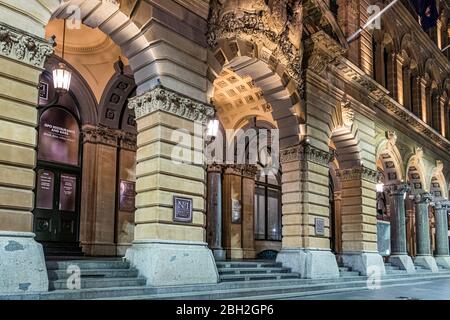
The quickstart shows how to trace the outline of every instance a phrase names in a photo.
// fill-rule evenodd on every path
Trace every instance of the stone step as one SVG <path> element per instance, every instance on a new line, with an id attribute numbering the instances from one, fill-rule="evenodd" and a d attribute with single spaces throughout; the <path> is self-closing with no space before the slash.
<path id="1" fill-rule="evenodd" d="M 350 271 L 350 268 L 346 267 L 339 267 L 339 271 L 342 272 Z"/>
<path id="2" fill-rule="evenodd" d="M 134 269 L 86 269 L 81 271 L 81 275 L 80 273 L 81 278 L 134 278 L 138 277 L 138 270 Z M 49 280 L 57 280 L 68 279 L 71 275 L 71 273 L 68 273 L 64 270 L 50 270 L 48 272 Z"/>
<path id="3" fill-rule="evenodd" d="M 255 261 L 250 262 L 238 261 L 218 261 L 220 262 L 216 262 L 217 267 L 220 268 L 279 268 L 283 267 L 282 263 L 272 262 L 263 261 L 259 262 Z"/>
<path id="4" fill-rule="evenodd" d="M 395 269 L 397 270 L 391 269 L 393 270 L 386 270 L 386 273 L 389 274 L 407 274 L 406 270 Z"/>
<path id="5" fill-rule="evenodd" d="M 327 283 L 303 285 L 274 286 L 258 288 L 258 290 L 254 290 L 247 288 L 240 288 L 228 290 L 210 290 L 193 293 L 180 293 L 174 292 L 168 293 L 154 294 L 142 296 L 134 296 L 110 298 L 103 298 L 115 300 L 117 299 L 130 300 L 160 300 L 164 299 L 171 300 L 206 300 L 229 299 L 248 299 L 253 300 L 270 299 L 270 297 L 281 296 L 289 294 L 293 296 L 303 293 L 305 295 L 329 293 L 336 292 L 335 290 L 344 291 L 367 290 L 367 281 L 354 281 L 356 282 Z M 382 280 L 382 286 L 427 282 L 429 277 L 422 277 L 412 281 L 403 279 L 389 280 Z"/>
<path id="6" fill-rule="evenodd" d="M 265 274 L 245 274 L 225 275 L 221 275 L 219 280 L 223 282 L 228 281 L 245 281 L 262 280 L 266 280 L 273 279 L 271 280 L 290 279 L 299 279 L 301 275 L 294 273 L 269 273 Z"/>
<path id="7" fill-rule="evenodd" d="M 341 271 L 340 274 L 341 277 L 351 277 L 360 276 L 360 273 L 356 271 Z"/>
<path id="8" fill-rule="evenodd" d="M 220 275 L 231 274 L 252 274 L 279 273 L 290 273 L 292 269 L 288 268 L 218 268 L 218 271 Z"/>
<path id="9" fill-rule="evenodd" d="M 91 289 L 121 287 L 119 288 L 127 287 L 144 286 L 146 283 L 146 279 L 141 277 L 134 278 L 118 278 L 96 279 L 89 279 L 81 278 L 81 289 Z M 49 290 L 68 290 L 67 284 L 67 280 L 56 280 L 54 281 L 50 281 L 49 286 Z"/>
<path id="10" fill-rule="evenodd" d="M 385 267 L 386 271 L 391 270 L 400 270 L 400 268 L 396 266 L 390 265 L 385 265 Z"/>
<path id="11" fill-rule="evenodd" d="M 78 266 L 81 270 L 106 269 L 129 269 L 130 265 L 127 261 L 115 260 L 110 261 L 106 260 L 105 261 L 97 260 L 70 260 L 66 261 L 46 261 L 47 270 L 61 270 L 65 271 L 68 267 L 73 266 Z"/>

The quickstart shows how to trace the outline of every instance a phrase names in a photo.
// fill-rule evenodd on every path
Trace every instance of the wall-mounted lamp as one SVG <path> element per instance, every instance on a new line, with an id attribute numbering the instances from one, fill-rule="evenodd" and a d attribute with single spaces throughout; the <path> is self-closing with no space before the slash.
<path id="1" fill-rule="evenodd" d="M 384 192 L 384 183 L 380 182 L 376 184 L 376 190 L 379 194 L 380 193 Z"/>
<path id="2" fill-rule="evenodd" d="M 215 138 L 218 136 L 219 128 L 219 120 L 215 119 L 211 119 L 208 123 L 207 128 L 207 137 L 210 138 Z"/>

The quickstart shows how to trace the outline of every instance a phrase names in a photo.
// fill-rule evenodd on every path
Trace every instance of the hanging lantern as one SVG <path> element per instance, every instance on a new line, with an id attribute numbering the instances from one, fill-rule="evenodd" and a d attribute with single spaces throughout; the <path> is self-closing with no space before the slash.
<path id="1" fill-rule="evenodd" d="M 207 136 L 211 138 L 216 138 L 218 134 L 219 130 L 219 120 L 215 119 L 211 119 L 208 124 L 207 129 Z"/>
<path id="2" fill-rule="evenodd" d="M 72 74 L 71 72 L 64 63 L 60 62 L 57 67 L 53 68 L 53 76 L 54 88 L 57 93 L 64 94 L 68 92 L 70 88 Z M 62 60 L 64 60 L 65 50 L 66 27 L 66 20 L 64 20 L 63 38 L 62 51 Z"/>
<path id="3" fill-rule="evenodd" d="M 64 63 L 59 63 L 57 67 L 53 69 L 53 78 L 54 86 L 55 90 L 59 93 L 66 93 L 69 91 L 70 87 L 72 74 L 71 72 Z"/>

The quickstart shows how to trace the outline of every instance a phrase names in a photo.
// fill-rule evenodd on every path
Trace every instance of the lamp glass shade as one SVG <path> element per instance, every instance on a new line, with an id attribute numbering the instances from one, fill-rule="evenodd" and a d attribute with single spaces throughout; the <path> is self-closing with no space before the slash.
<path id="1" fill-rule="evenodd" d="M 64 63 L 59 63 L 57 67 L 53 70 L 53 77 L 54 87 L 57 92 L 60 92 L 65 93 L 69 91 L 70 87 L 72 74 L 70 70 L 68 70 L 68 69 Z"/>
<path id="2" fill-rule="evenodd" d="M 210 137 L 217 137 L 219 129 L 219 120 L 215 119 L 213 119 L 209 121 L 207 129 L 207 136 Z"/>

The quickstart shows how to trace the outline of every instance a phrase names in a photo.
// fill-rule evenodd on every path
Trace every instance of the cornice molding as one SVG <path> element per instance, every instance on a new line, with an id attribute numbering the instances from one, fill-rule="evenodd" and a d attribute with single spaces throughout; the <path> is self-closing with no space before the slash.
<path id="1" fill-rule="evenodd" d="M 157 111 L 162 111 L 193 121 L 200 122 L 204 124 L 215 115 L 215 111 L 213 107 L 201 102 L 197 101 L 168 89 L 162 86 L 158 86 L 150 91 L 140 96 L 132 98 L 129 101 L 128 107 L 135 110 L 136 120 Z"/>
<path id="2" fill-rule="evenodd" d="M 51 56 L 54 51 L 54 40 L 52 39 L 48 41 L 12 27 L 2 23 L 0 23 L 0 55 L 25 63 L 34 67 L 43 68 L 46 58 Z"/>

